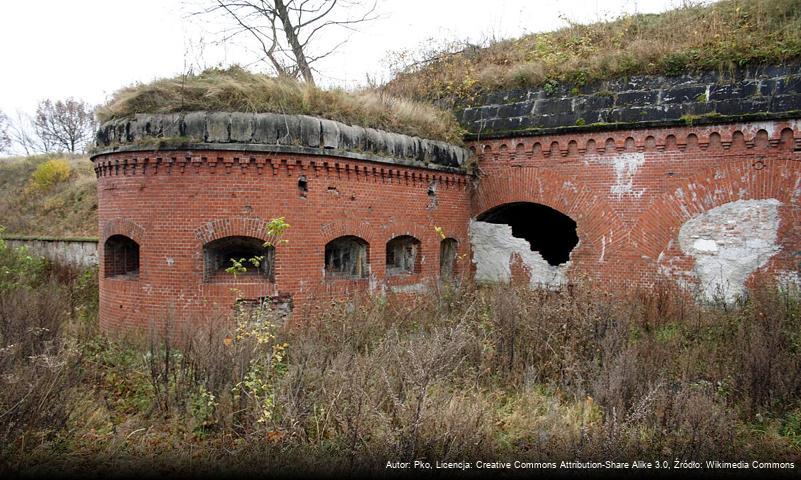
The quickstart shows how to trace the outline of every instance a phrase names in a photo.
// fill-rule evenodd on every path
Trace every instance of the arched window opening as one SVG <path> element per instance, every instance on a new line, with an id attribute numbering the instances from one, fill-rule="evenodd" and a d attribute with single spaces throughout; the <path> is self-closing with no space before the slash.
<path id="1" fill-rule="evenodd" d="M 502 205 L 484 213 L 476 219 L 480 221 L 497 224 L 506 224 L 511 226 L 513 236 L 528 241 L 532 251 L 538 252 L 550 265 L 555 266 L 565 263 L 569 260 L 571 252 L 578 243 L 577 227 L 576 222 L 566 215 L 552 208 L 540 204 L 519 202 Z"/>
<path id="2" fill-rule="evenodd" d="M 440 276 L 443 278 L 451 278 L 455 271 L 458 248 L 458 241 L 452 238 L 446 238 L 440 241 Z"/>
<path id="3" fill-rule="evenodd" d="M 264 240 L 252 237 L 242 236 L 230 236 L 211 241 L 204 246 L 205 274 L 206 281 L 219 281 L 242 277 L 253 279 L 263 278 L 274 282 L 274 247 L 264 246 Z"/>
<path id="4" fill-rule="evenodd" d="M 418 254 L 421 242 L 414 237 L 407 235 L 401 235 L 389 241 L 386 246 L 386 272 L 388 276 L 411 274 L 419 271 Z"/>
<path id="5" fill-rule="evenodd" d="M 325 247 L 325 270 L 326 276 L 332 277 L 349 278 L 364 278 L 368 276 L 368 254 L 369 244 L 364 240 L 355 236 L 344 236 L 335 239 L 327 243 Z"/>
<path id="6" fill-rule="evenodd" d="M 104 271 L 105 277 L 113 277 L 135 279 L 139 277 L 139 245 L 135 241 L 128 237 L 123 235 L 113 235 L 108 238 L 104 245 Z"/>

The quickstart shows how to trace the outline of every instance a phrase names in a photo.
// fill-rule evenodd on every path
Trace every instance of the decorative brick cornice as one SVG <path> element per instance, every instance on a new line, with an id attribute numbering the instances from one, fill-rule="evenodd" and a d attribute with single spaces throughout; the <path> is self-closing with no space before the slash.
<path id="1" fill-rule="evenodd" d="M 568 157 L 572 155 L 602 155 L 635 152 L 680 150 L 726 151 L 737 145 L 753 150 L 777 149 L 793 152 L 801 151 L 801 120 L 789 120 L 708 126 L 686 126 L 636 130 L 625 130 L 609 132 L 596 132 L 554 135 L 546 137 L 514 137 L 473 142 L 468 148 L 482 160 L 504 158 L 510 159 Z"/>
<path id="2" fill-rule="evenodd" d="M 95 156 L 93 160 L 97 177 L 134 176 L 191 175 L 206 170 L 212 174 L 227 175 L 232 174 L 266 176 L 293 176 L 303 174 L 317 177 L 328 176 L 351 179 L 355 181 L 376 181 L 412 185 L 437 183 L 444 188 L 456 187 L 465 188 L 470 184 L 468 175 L 457 170 L 434 170 L 417 166 L 376 164 L 371 162 L 323 156 L 268 156 L 245 152 L 211 151 L 144 152 L 112 153 Z"/>

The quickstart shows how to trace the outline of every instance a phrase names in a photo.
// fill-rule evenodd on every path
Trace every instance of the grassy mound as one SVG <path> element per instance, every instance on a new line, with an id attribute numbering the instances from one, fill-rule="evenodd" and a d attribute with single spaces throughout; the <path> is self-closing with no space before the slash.
<path id="1" fill-rule="evenodd" d="M 63 158 L 43 155 L 31 157 L 14 157 L 3 159 L 0 163 L 0 223 L 6 228 L 5 234 L 63 237 L 97 237 L 97 202 L 96 179 L 91 162 L 85 157 Z"/>
<path id="2" fill-rule="evenodd" d="M 592 81 L 636 74 L 658 74 L 673 75 L 708 70 L 730 71 L 739 66 L 760 63 L 781 63 L 801 58 L 801 0 L 724 0 L 708 6 L 689 6 L 658 14 L 624 16 L 614 21 L 572 26 L 552 32 L 533 34 L 516 39 L 499 41 L 484 48 L 471 47 L 458 52 L 441 52 L 425 62 L 398 75 L 386 88 L 391 94 L 426 100 L 461 98 L 469 101 L 476 93 L 507 88 L 549 86 L 563 81 L 581 85 Z"/>
<path id="3" fill-rule="evenodd" d="M 428 105 L 393 97 L 374 91 L 348 92 L 342 89 L 325 90 L 287 78 L 278 78 L 250 72 L 235 66 L 227 69 L 212 68 L 197 75 L 179 76 L 124 88 L 115 93 L 109 103 L 99 109 L 98 118 L 102 121 L 130 116 L 136 113 L 171 113 L 204 110 L 215 111 L 267 112 L 311 115 L 351 124 L 380 129 L 426 138 L 461 143 L 462 132 L 454 116 L 450 113 Z"/>

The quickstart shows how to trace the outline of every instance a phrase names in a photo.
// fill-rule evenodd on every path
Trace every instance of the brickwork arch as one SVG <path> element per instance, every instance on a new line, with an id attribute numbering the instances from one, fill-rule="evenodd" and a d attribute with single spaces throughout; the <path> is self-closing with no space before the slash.
<path id="1" fill-rule="evenodd" d="M 239 236 L 252 237 L 262 239 L 266 239 L 266 230 L 268 222 L 258 217 L 231 217 L 227 218 L 216 219 L 205 223 L 196 229 L 193 233 L 194 238 L 199 242 L 201 246 L 218 239 L 231 236 Z"/>
<path id="2" fill-rule="evenodd" d="M 101 245 L 110 237 L 114 235 L 122 235 L 130 238 L 141 246 L 145 239 L 145 229 L 138 224 L 126 218 L 114 218 L 107 221 L 103 226 L 101 238 Z"/>
<path id="3" fill-rule="evenodd" d="M 473 214 L 480 214 L 504 204 L 523 202 L 533 203 L 547 206 L 573 219 L 576 223 L 579 242 L 571 254 L 571 259 L 574 263 L 574 269 L 583 264 L 582 270 L 590 271 L 590 264 L 604 262 L 607 256 L 613 255 L 627 244 L 627 233 L 622 223 L 606 200 L 599 194 L 589 189 L 573 184 L 570 179 L 560 175 L 556 172 L 535 168 L 518 168 L 508 175 L 489 175 L 482 178 L 481 183 L 473 198 Z"/>

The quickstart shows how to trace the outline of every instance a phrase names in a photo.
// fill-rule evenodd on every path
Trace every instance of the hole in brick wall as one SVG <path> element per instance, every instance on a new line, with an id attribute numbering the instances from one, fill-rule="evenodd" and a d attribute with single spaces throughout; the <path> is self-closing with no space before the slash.
<path id="1" fill-rule="evenodd" d="M 522 238 L 529 242 L 532 251 L 538 252 L 552 266 L 560 265 L 568 261 L 571 252 L 578 243 L 578 237 L 576 231 L 576 222 L 566 215 L 545 205 L 523 202 L 500 205 L 478 216 L 477 220 L 490 223 L 511 225 L 513 237 Z"/>
<path id="2" fill-rule="evenodd" d="M 265 320 L 278 321 L 278 325 L 282 325 L 294 308 L 293 300 L 291 295 L 286 293 L 279 293 L 278 295 L 272 296 L 264 296 L 256 298 L 241 298 L 237 300 L 234 307 L 234 311 L 240 319 L 261 325 Z"/>
<path id="3" fill-rule="evenodd" d="M 257 238 L 244 236 L 231 236 L 221 238 L 208 243 L 203 247 L 205 264 L 204 272 L 206 281 L 231 281 L 238 278 L 264 278 L 274 281 L 274 248 L 264 246 L 264 241 Z M 244 270 L 233 275 L 225 270 L 235 265 L 232 260 L 239 261 Z M 255 258 L 255 262 L 250 260 Z"/>
<path id="4" fill-rule="evenodd" d="M 307 179 L 305 175 L 303 175 L 299 177 L 298 182 L 298 187 L 300 196 L 304 198 L 307 197 L 308 191 L 308 186 Z"/>
<path id="5" fill-rule="evenodd" d="M 440 276 L 444 278 L 448 278 L 452 277 L 455 271 L 458 248 L 458 241 L 452 238 L 446 238 L 440 241 Z"/>
<path id="6" fill-rule="evenodd" d="M 427 193 L 429 197 L 436 197 L 437 192 L 437 188 L 436 181 L 431 181 L 429 184 L 428 188 Z"/>
<path id="7" fill-rule="evenodd" d="M 355 236 L 341 236 L 327 243 L 325 247 L 325 272 L 327 276 L 345 278 L 366 278 L 368 273 L 369 244 L 364 240 Z"/>
<path id="8" fill-rule="evenodd" d="M 393 238 L 386 244 L 386 271 L 388 276 L 411 274 L 419 271 L 418 253 L 420 246 L 420 241 L 412 236 L 404 235 Z"/>
<path id="9" fill-rule="evenodd" d="M 139 277 L 139 245 L 135 241 L 128 237 L 123 235 L 113 235 L 108 238 L 104 245 L 104 273 L 105 277 L 117 277 L 134 279 Z"/>

